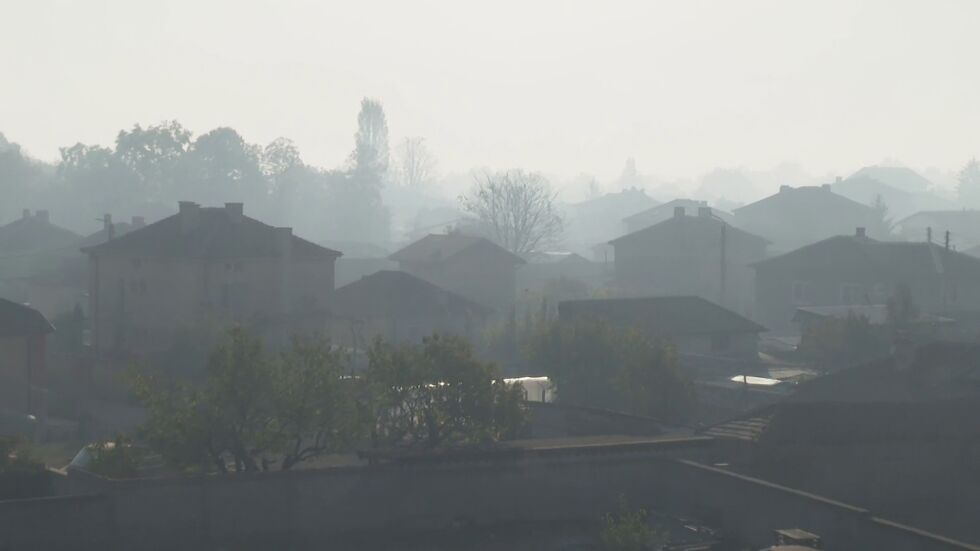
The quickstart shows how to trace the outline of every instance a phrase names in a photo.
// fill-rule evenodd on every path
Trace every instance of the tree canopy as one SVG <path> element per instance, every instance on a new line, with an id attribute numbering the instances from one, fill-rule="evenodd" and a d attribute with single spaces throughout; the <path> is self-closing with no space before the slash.
<path id="1" fill-rule="evenodd" d="M 651 343 L 636 332 L 619 330 L 601 320 L 584 318 L 571 321 L 555 320 L 529 340 L 527 349 L 531 362 L 542 370 L 556 384 L 559 401 L 568 403 L 624 411 L 665 420 L 683 420 L 691 413 L 694 402 L 693 386 L 678 367 L 673 346 L 667 342 Z"/>
<path id="2" fill-rule="evenodd" d="M 546 179 L 540 174 L 526 172 L 520 169 L 494 173 L 487 171 L 476 175 L 473 190 L 461 199 L 463 209 L 476 218 L 485 234 L 502 247 L 518 255 L 526 255 L 548 245 L 552 245 L 560 238 L 563 226 L 563 220 L 555 202 L 556 196 Z"/>

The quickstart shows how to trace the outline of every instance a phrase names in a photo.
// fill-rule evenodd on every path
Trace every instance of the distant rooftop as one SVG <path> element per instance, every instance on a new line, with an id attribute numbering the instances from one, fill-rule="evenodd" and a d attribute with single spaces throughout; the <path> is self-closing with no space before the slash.
<path id="1" fill-rule="evenodd" d="M 244 215 L 242 203 L 228 203 L 222 208 L 201 207 L 195 203 L 181 201 L 179 213 L 102 244 L 83 248 L 83 252 L 103 256 L 135 256 L 181 258 L 260 258 L 281 257 L 288 246 L 290 257 L 297 259 L 327 259 L 339 257 L 342 253 L 315 244 L 292 234 L 291 228 L 276 228 Z"/>
<path id="2" fill-rule="evenodd" d="M 389 270 L 381 270 L 337 289 L 334 298 L 334 307 L 337 314 L 345 318 L 358 319 L 381 318 L 393 316 L 404 316 L 423 317 L 447 315 L 460 316 L 472 315 L 483 316 L 490 313 L 490 309 L 405 272 Z"/>
<path id="3" fill-rule="evenodd" d="M 483 237 L 459 234 L 430 234 L 390 255 L 388 259 L 400 262 L 436 263 L 445 261 L 467 251 L 472 251 L 479 247 L 480 254 L 491 255 L 516 265 L 525 263 L 525 260 Z"/>
<path id="4" fill-rule="evenodd" d="M 71 231 L 52 224 L 48 210 L 39 210 L 32 214 L 29 210 L 25 209 L 21 218 L 0 227 L 0 253 L 54 250 L 55 249 L 68 249 L 79 240 L 80 236 Z"/>
<path id="5" fill-rule="evenodd" d="M 595 317 L 616 325 L 627 325 L 641 327 L 647 331 L 663 336 L 729 333 L 763 333 L 766 328 L 734 312 L 700 297 L 692 296 L 661 296 L 655 297 L 576 300 L 559 302 L 559 316 L 564 319 L 579 317 Z"/>

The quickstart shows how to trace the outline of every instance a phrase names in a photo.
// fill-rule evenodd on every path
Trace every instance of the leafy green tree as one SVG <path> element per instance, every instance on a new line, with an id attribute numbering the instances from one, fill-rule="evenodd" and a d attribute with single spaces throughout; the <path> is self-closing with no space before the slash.
<path id="1" fill-rule="evenodd" d="M 364 431 L 367 412 L 363 409 L 362 390 L 356 380 L 343 377 L 348 360 L 344 352 L 331 346 L 325 339 L 295 339 L 291 349 L 286 351 L 273 363 L 271 377 L 271 402 L 273 418 L 271 435 L 273 447 L 282 457 L 281 469 L 288 469 L 298 463 L 319 455 L 348 449 Z"/>
<path id="2" fill-rule="evenodd" d="M 288 469 L 305 460 L 341 449 L 356 439 L 361 425 L 354 393 L 345 386 L 354 382 L 342 379 L 343 356 L 322 339 L 295 340 L 291 348 L 275 359 L 265 355 L 258 340 L 241 328 L 234 328 L 213 351 L 209 360 L 206 379 L 199 384 L 176 381 L 162 381 L 144 374 L 135 375 L 134 389 L 147 411 L 147 420 L 141 428 L 141 436 L 172 465 L 185 469 L 226 472 L 229 464 L 238 472 L 268 470 L 277 465 L 282 469 Z"/>
<path id="3" fill-rule="evenodd" d="M 361 103 L 361 109 L 358 116 L 358 129 L 355 135 L 355 146 L 349 157 L 348 170 L 339 177 L 330 178 L 328 198 L 326 205 L 327 217 L 331 222 L 330 234 L 333 239 L 339 239 L 369 242 L 388 242 L 390 238 L 390 213 L 383 203 L 381 192 L 388 176 L 389 160 L 388 127 L 383 107 L 378 100 L 364 98 Z"/>
<path id="4" fill-rule="evenodd" d="M 636 332 L 619 330 L 602 320 L 586 318 L 570 321 L 556 320 L 529 341 L 527 349 L 531 362 L 544 371 L 556 386 L 559 400 L 568 403 L 619 410 L 670 420 L 683 420 L 691 411 L 694 401 L 693 386 L 679 368 L 672 345 L 665 342 L 651 343 Z"/>
<path id="5" fill-rule="evenodd" d="M 389 149 L 387 121 L 383 106 L 377 99 L 363 98 L 361 104 L 361 109 L 358 116 L 358 130 L 355 136 L 355 148 L 350 156 L 351 167 L 353 172 L 369 176 L 371 182 L 379 186 L 383 185 L 383 180 L 389 168 Z"/>
<path id="6" fill-rule="evenodd" d="M 890 340 L 885 328 L 872 325 L 867 317 L 851 313 L 845 318 L 831 318 L 812 324 L 804 330 L 799 347 L 800 353 L 806 358 L 827 369 L 833 369 L 851 366 L 886 356 L 890 353 Z"/>
<path id="7" fill-rule="evenodd" d="M 131 478 L 136 476 L 143 456 L 143 451 L 133 447 L 131 440 L 122 434 L 117 434 L 111 442 L 101 442 L 88 446 L 93 455 L 92 461 L 88 468 L 93 473 L 112 478 Z"/>
<path id="8" fill-rule="evenodd" d="M 185 187 L 180 190 L 187 198 L 197 200 L 207 204 L 218 204 L 228 201 L 234 201 L 263 204 L 266 197 L 268 187 L 260 165 L 261 150 L 259 146 L 249 144 L 232 128 L 222 127 L 213 130 L 198 137 L 190 146 L 187 152 L 182 158 L 179 176 Z"/>
<path id="9" fill-rule="evenodd" d="M 434 447 L 485 444 L 516 436 L 524 425 L 526 416 L 523 404 L 523 389 L 518 385 L 508 385 L 498 378 L 495 365 L 476 360 L 469 342 L 460 337 L 434 335 L 423 339 L 421 346 L 395 346 L 376 339 L 369 351 L 369 365 L 366 375 L 372 399 L 372 412 L 374 420 L 373 439 L 377 446 L 411 446 Z"/>
<path id="10" fill-rule="evenodd" d="M 625 500 L 621 500 L 620 509 L 617 513 L 608 513 L 603 516 L 600 534 L 600 541 L 604 550 L 609 551 L 652 551 L 662 549 L 669 541 L 668 534 L 651 526 L 648 521 L 648 512 L 644 509 L 631 509 L 626 505 Z"/>
<path id="11" fill-rule="evenodd" d="M 18 499 L 45 496 L 51 494 L 51 483 L 44 464 L 34 454 L 29 444 L 25 439 L 18 437 L 0 437 L 0 499 Z"/>
<path id="12" fill-rule="evenodd" d="M 91 146 L 78 143 L 71 147 L 61 148 L 61 162 L 58 168 L 58 191 L 63 200 L 70 201 L 83 208 L 88 205 L 87 212 L 83 212 L 81 219 L 88 223 L 105 213 L 119 212 L 140 200 L 144 192 L 139 186 L 139 179 L 136 173 L 116 156 L 112 149 L 99 146 Z"/>
<path id="13" fill-rule="evenodd" d="M 174 194 L 178 172 L 178 165 L 190 146 L 191 132 L 176 121 L 167 121 L 160 124 L 143 128 L 137 124 L 130 130 L 121 130 L 116 137 L 115 156 L 136 175 L 145 200 L 160 200 L 173 201 L 178 199 Z"/>
<path id="14" fill-rule="evenodd" d="M 18 144 L 10 142 L 0 132 L 0 196 L 9 198 L 0 205 L 0 221 L 5 221 L 20 211 L 25 205 L 30 195 L 37 190 L 46 180 L 42 165 L 26 156 Z"/>

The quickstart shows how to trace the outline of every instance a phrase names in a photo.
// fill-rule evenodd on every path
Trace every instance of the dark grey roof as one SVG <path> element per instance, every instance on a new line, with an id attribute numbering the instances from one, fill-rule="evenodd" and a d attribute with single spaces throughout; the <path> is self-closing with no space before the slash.
<path id="1" fill-rule="evenodd" d="M 924 242 L 902 242 L 880 241 L 864 237 L 850 236 L 835 236 L 755 263 L 756 268 L 789 262 L 810 264 L 820 266 L 849 265 L 862 264 L 864 268 L 876 274 L 890 276 L 894 278 L 915 275 L 935 274 L 938 270 L 973 271 L 980 277 L 980 259 L 969 255 Z"/>
<path id="2" fill-rule="evenodd" d="M 767 212 L 777 211 L 783 213 L 791 213 L 795 211 L 814 212 L 824 212 L 829 218 L 840 214 L 840 209 L 869 213 L 873 213 L 873 209 L 869 206 L 859 203 L 830 190 L 830 186 L 809 186 L 795 187 L 783 186 L 779 192 L 734 210 L 735 216 L 760 215 Z"/>
<path id="3" fill-rule="evenodd" d="M 675 207 L 684 207 L 687 215 L 696 215 L 699 208 L 711 208 L 712 214 L 728 222 L 732 222 L 735 219 L 731 213 L 718 209 L 709 206 L 707 201 L 690 199 L 679 198 L 652 207 L 635 214 L 626 217 L 622 220 L 627 223 L 634 221 L 640 221 L 646 218 L 663 214 L 672 217 Z"/>
<path id="4" fill-rule="evenodd" d="M 134 256 L 180 258 L 272 258 L 282 256 L 276 228 L 244 215 L 236 217 L 225 208 L 199 208 L 193 224 L 183 227 L 180 213 L 164 219 L 97 246 L 83 248 L 84 252 L 101 256 Z M 326 259 L 338 257 L 342 254 L 293 235 L 290 242 L 292 257 L 298 259 Z"/>
<path id="5" fill-rule="evenodd" d="M 64 249 L 68 251 L 79 240 L 80 236 L 68 230 L 50 223 L 45 215 L 28 215 L 0 227 L 0 252 L 6 253 L 15 252 L 40 251 L 49 251 L 57 249 Z"/>
<path id="6" fill-rule="evenodd" d="M 664 296 L 654 297 L 576 300 L 559 302 L 559 316 L 564 319 L 579 317 L 593 317 L 605 320 L 614 325 L 634 327 L 645 332 L 664 337 L 704 334 L 745 333 L 758 333 L 766 331 L 765 327 L 734 312 L 700 297 L 692 296 Z"/>
<path id="7" fill-rule="evenodd" d="M 463 252 L 479 247 L 483 249 L 485 255 L 493 255 L 503 260 L 516 265 L 525 263 L 524 259 L 482 237 L 458 234 L 443 235 L 437 234 L 431 234 L 405 247 L 391 255 L 389 259 L 397 261 L 432 263 L 442 262 Z"/>
<path id="8" fill-rule="evenodd" d="M 0 298 L 0 337 L 19 337 L 43 335 L 53 332 L 54 328 L 40 312 L 25 305 Z"/>
<path id="9" fill-rule="evenodd" d="M 737 228 L 718 218 L 703 216 L 673 216 L 656 224 L 617 238 L 608 243 L 614 244 L 641 239 L 676 226 L 681 230 L 699 228 L 713 228 L 720 232 L 721 225 L 727 225 L 726 232 L 732 236 L 739 236 L 749 239 L 754 239 L 767 244 L 767 240 L 759 236 Z"/>
<path id="10" fill-rule="evenodd" d="M 456 316 L 475 315 L 482 316 L 490 313 L 489 309 L 465 298 L 405 272 L 400 271 L 382 270 L 337 289 L 334 298 L 334 310 L 340 317 L 354 319 L 365 319 L 395 317 L 413 317 L 418 318 L 442 316 L 447 314 Z"/>

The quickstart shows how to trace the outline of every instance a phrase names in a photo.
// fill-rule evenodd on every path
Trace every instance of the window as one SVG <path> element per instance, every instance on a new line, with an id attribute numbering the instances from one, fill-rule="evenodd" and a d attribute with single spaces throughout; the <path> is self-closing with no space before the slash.
<path id="1" fill-rule="evenodd" d="M 845 283 L 841 285 L 840 298 L 840 303 L 844 305 L 849 305 L 864 304 L 869 302 L 863 286 L 858 284 Z"/>
<path id="2" fill-rule="evenodd" d="M 796 305 L 804 305 L 808 303 L 809 299 L 809 283 L 805 281 L 794 281 L 792 285 L 792 302 Z"/>

